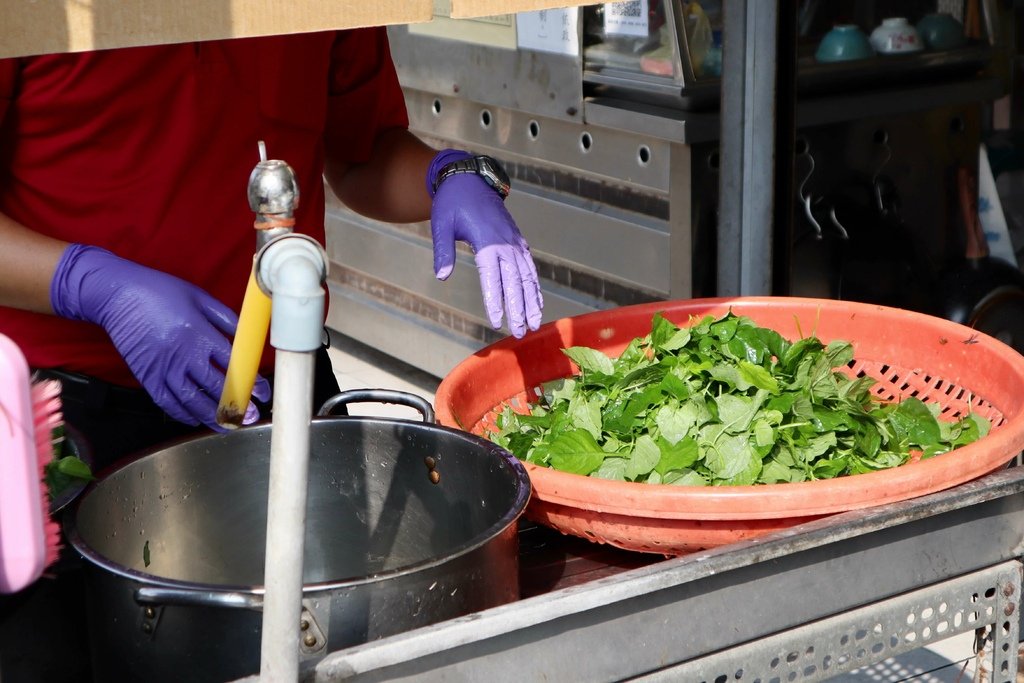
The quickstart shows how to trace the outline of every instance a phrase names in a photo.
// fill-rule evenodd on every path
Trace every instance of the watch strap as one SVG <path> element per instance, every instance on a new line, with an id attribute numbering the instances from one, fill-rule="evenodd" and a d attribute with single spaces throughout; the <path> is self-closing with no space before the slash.
<path id="1" fill-rule="evenodd" d="M 436 192 L 442 182 L 450 176 L 465 173 L 479 173 L 479 163 L 476 157 L 467 158 L 451 162 L 440 169 L 434 181 L 434 192 Z"/>
<path id="2" fill-rule="evenodd" d="M 471 158 L 473 155 L 463 150 L 451 149 L 445 149 L 435 155 L 428 168 L 425 178 L 425 182 L 426 190 L 429 196 L 433 197 L 437 186 L 436 180 L 444 167 L 455 161 Z"/>

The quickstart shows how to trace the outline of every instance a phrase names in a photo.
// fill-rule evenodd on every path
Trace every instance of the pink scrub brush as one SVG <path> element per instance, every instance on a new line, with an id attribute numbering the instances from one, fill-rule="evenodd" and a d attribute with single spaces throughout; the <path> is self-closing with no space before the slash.
<path id="1" fill-rule="evenodd" d="M 59 383 L 51 380 L 35 383 L 30 381 L 28 366 L 23 353 L 8 337 L 0 334 L 0 594 L 17 592 L 34 582 L 59 557 L 59 527 L 49 516 L 49 498 L 44 481 L 45 469 L 53 456 L 52 434 L 62 421 Z"/>

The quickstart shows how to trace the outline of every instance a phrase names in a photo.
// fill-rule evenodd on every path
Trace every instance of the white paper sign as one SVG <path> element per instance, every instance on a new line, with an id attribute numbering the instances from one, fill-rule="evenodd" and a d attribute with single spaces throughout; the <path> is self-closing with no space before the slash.
<path id="1" fill-rule="evenodd" d="M 604 30 L 606 35 L 648 36 L 649 32 L 648 11 L 648 0 L 631 0 L 623 2 L 604 3 Z"/>
<path id="2" fill-rule="evenodd" d="M 986 146 L 980 145 L 979 159 L 978 208 L 980 221 L 991 256 L 1003 259 L 1014 265 L 1018 265 L 1007 222 L 991 168 Z"/>
<path id="3" fill-rule="evenodd" d="M 521 48 L 575 56 L 579 56 L 578 18 L 580 11 L 576 8 L 566 8 L 517 13 L 516 27 L 518 46 Z"/>

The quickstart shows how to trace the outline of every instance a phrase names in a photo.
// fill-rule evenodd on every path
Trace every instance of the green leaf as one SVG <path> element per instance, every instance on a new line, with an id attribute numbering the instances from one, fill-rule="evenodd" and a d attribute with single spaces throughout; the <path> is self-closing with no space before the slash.
<path id="1" fill-rule="evenodd" d="M 76 456 L 66 455 L 49 461 L 44 469 L 43 478 L 50 500 L 54 499 L 69 487 L 76 486 L 95 479 L 89 465 Z M 58 435 L 55 441 L 51 441 L 55 452 L 66 452 Z"/>
<path id="2" fill-rule="evenodd" d="M 660 383 L 667 371 L 665 367 L 660 365 L 655 364 L 637 368 L 631 371 L 619 380 L 612 384 L 612 390 L 619 392 L 633 392 L 642 390 L 652 384 Z"/>
<path id="3" fill-rule="evenodd" d="M 764 483 L 786 483 L 805 480 L 803 473 L 798 469 L 785 465 L 774 459 L 770 459 L 764 462 L 760 479 Z"/>
<path id="4" fill-rule="evenodd" d="M 598 468 L 588 476 L 609 480 L 622 481 L 626 479 L 626 473 L 627 459 L 620 457 L 606 457 Z"/>
<path id="5" fill-rule="evenodd" d="M 792 411 L 794 402 L 798 395 L 793 392 L 787 392 L 777 396 L 773 396 L 769 398 L 765 405 L 765 409 L 776 411 L 781 414 L 787 414 Z"/>
<path id="6" fill-rule="evenodd" d="M 614 359 L 615 374 L 621 374 L 626 373 L 629 369 L 652 363 L 647 353 L 647 346 L 641 338 L 635 338 L 625 348 L 618 358 Z"/>
<path id="7" fill-rule="evenodd" d="M 757 419 L 752 426 L 752 431 L 755 445 L 759 447 L 766 447 L 774 445 L 776 438 L 776 432 L 769 420 L 765 419 Z"/>
<path id="8" fill-rule="evenodd" d="M 933 445 L 939 441 L 940 433 L 937 421 L 926 405 L 917 398 L 910 397 L 900 402 L 892 413 L 890 420 L 897 433 L 899 439 L 921 447 Z"/>
<path id="9" fill-rule="evenodd" d="M 755 327 L 756 333 L 767 350 L 767 357 L 779 359 L 783 358 L 790 346 L 790 342 L 777 332 L 769 328 L 761 327 Z"/>
<path id="10" fill-rule="evenodd" d="M 715 442 L 713 447 L 708 449 L 705 456 L 705 463 L 717 479 L 724 480 L 731 480 L 747 476 L 753 469 L 759 472 L 761 465 L 761 460 L 754 452 L 747 436 L 742 435 L 724 435 Z"/>
<path id="11" fill-rule="evenodd" d="M 717 452 L 720 460 L 713 464 L 710 455 L 705 461 L 715 474 L 722 484 L 733 485 L 749 485 L 756 482 L 762 468 L 762 460 L 754 451 L 746 434 L 726 436 L 719 440 Z"/>
<path id="12" fill-rule="evenodd" d="M 689 342 L 691 334 L 688 328 L 680 328 L 665 318 L 659 312 L 653 317 L 651 335 L 651 343 L 657 351 L 670 352 L 683 348 Z"/>
<path id="13" fill-rule="evenodd" d="M 567 414 L 575 426 L 587 430 L 595 439 L 600 439 L 602 434 L 602 417 L 601 412 L 602 402 L 599 398 L 576 395 L 568 402 Z"/>
<path id="14" fill-rule="evenodd" d="M 794 374 L 795 370 L 808 354 L 813 354 L 824 348 L 820 341 L 816 338 L 812 337 L 807 337 L 797 341 L 790 346 L 779 359 L 780 364 L 787 374 Z"/>
<path id="15" fill-rule="evenodd" d="M 778 382 L 767 369 L 753 363 L 745 361 L 739 361 L 739 368 L 740 376 L 750 385 L 767 391 L 773 394 L 778 394 L 781 390 Z"/>
<path id="16" fill-rule="evenodd" d="M 667 395 L 679 399 L 686 399 L 690 397 L 692 393 L 689 384 L 677 374 L 674 368 L 666 373 L 662 379 L 661 384 L 661 389 Z"/>
<path id="17" fill-rule="evenodd" d="M 657 442 L 660 453 L 660 457 L 654 469 L 659 473 L 663 475 L 672 470 L 680 470 L 688 468 L 700 458 L 700 450 L 696 440 L 691 437 L 686 437 L 673 444 L 663 438 L 659 438 Z"/>
<path id="18" fill-rule="evenodd" d="M 640 435 L 634 445 L 631 456 L 627 461 L 625 475 L 628 480 L 636 480 L 654 470 L 661 457 L 661 450 L 649 435 Z"/>
<path id="19" fill-rule="evenodd" d="M 65 456 L 56 461 L 56 468 L 59 473 L 69 476 L 90 481 L 94 479 L 90 466 L 82 460 L 74 456 Z"/>
<path id="20" fill-rule="evenodd" d="M 831 368 L 836 368 L 845 367 L 854 359 L 853 345 L 846 341 L 837 340 L 829 343 L 825 350 L 825 354 Z"/>
<path id="21" fill-rule="evenodd" d="M 712 378 L 727 385 L 730 389 L 734 389 L 740 392 L 744 392 L 754 386 L 750 380 L 735 364 L 722 362 L 715 365 L 709 369 L 709 373 Z"/>
<path id="22" fill-rule="evenodd" d="M 863 407 L 871 401 L 870 389 L 877 383 L 877 379 L 866 375 L 850 381 L 840 388 L 839 396 L 847 404 L 853 404 Z"/>
<path id="23" fill-rule="evenodd" d="M 563 350 L 563 353 L 579 366 L 582 373 L 596 372 L 605 375 L 613 375 L 615 371 L 612 359 L 602 352 L 598 350 L 587 347 L 573 347 Z"/>
<path id="24" fill-rule="evenodd" d="M 837 440 L 835 432 L 829 432 L 815 436 L 808 440 L 797 453 L 804 461 L 809 463 L 818 457 L 828 452 L 837 445 Z"/>
<path id="25" fill-rule="evenodd" d="M 857 430 L 854 443 L 855 450 L 866 455 L 868 458 L 873 457 L 879 452 L 882 442 L 882 436 L 877 427 L 872 423 L 861 423 L 861 427 Z"/>
<path id="26" fill-rule="evenodd" d="M 577 384 L 575 379 L 571 378 L 565 378 L 554 382 L 545 384 L 544 389 L 544 393 L 550 405 L 553 405 L 561 401 L 569 401 L 577 390 Z"/>
<path id="27" fill-rule="evenodd" d="M 660 434 L 664 438 L 671 444 L 675 444 L 686 436 L 690 430 L 697 425 L 702 405 L 695 402 L 688 402 L 683 404 L 673 401 L 658 408 L 653 416 Z"/>
<path id="28" fill-rule="evenodd" d="M 701 474 L 691 469 L 673 470 L 666 473 L 662 476 L 662 483 L 667 485 L 686 486 L 707 486 L 708 482 Z"/>
<path id="29" fill-rule="evenodd" d="M 626 401 L 616 401 L 605 414 L 604 425 L 607 430 L 624 435 L 634 430 L 636 418 L 654 404 L 659 403 L 664 398 L 659 386 L 645 388 L 642 392 L 631 394 Z"/>
<path id="30" fill-rule="evenodd" d="M 526 459 L 535 440 L 535 435 L 530 433 L 521 432 L 508 435 L 507 442 L 503 444 L 506 449 L 521 459 Z"/>
<path id="31" fill-rule="evenodd" d="M 816 479 L 827 479 L 839 476 L 848 467 L 848 460 L 846 456 L 842 455 L 837 455 L 836 457 L 820 459 L 813 463 L 812 470 L 813 474 Z"/>
<path id="32" fill-rule="evenodd" d="M 849 429 L 851 421 L 849 413 L 842 410 L 831 410 L 823 407 L 813 406 L 812 408 L 810 421 L 814 427 L 819 432 L 830 432 Z"/>
<path id="33" fill-rule="evenodd" d="M 709 334 L 715 337 L 722 342 L 727 342 L 733 338 L 739 325 L 739 319 L 730 312 L 717 321 L 711 324 L 709 328 Z"/>
<path id="34" fill-rule="evenodd" d="M 577 429 L 560 435 L 552 441 L 548 448 L 548 456 L 553 467 L 559 470 L 576 474 L 587 475 L 599 468 L 605 458 L 605 454 L 591 434 L 583 429 Z"/>
<path id="35" fill-rule="evenodd" d="M 773 355 L 758 329 L 749 318 L 740 318 L 740 323 L 736 330 L 734 337 L 726 344 L 728 354 L 742 363 L 746 362 L 755 365 L 760 366 Z"/>
<path id="36" fill-rule="evenodd" d="M 747 431 L 760 409 L 766 395 L 765 391 L 760 391 L 752 397 L 730 394 L 724 394 L 716 398 L 715 402 L 717 406 L 719 419 L 723 424 L 727 431 L 734 434 Z"/>

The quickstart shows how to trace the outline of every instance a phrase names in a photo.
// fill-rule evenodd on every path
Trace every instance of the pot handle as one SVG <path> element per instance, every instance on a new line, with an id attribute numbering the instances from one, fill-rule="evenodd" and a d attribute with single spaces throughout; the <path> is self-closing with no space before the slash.
<path id="1" fill-rule="evenodd" d="M 424 423 L 435 423 L 435 415 L 431 403 L 423 398 L 414 394 L 394 390 L 382 389 L 361 389 L 355 390 L 343 391 L 324 402 L 317 414 L 319 417 L 330 416 L 334 408 L 360 402 L 386 403 L 402 405 L 413 408 L 422 414 Z"/>
<path id="2" fill-rule="evenodd" d="M 137 589 L 134 594 L 135 601 L 139 604 L 145 606 L 162 606 L 166 605 L 232 608 L 238 608 L 259 611 L 263 609 L 264 598 L 262 594 L 251 594 L 245 593 L 166 588 L 144 587 Z"/>

